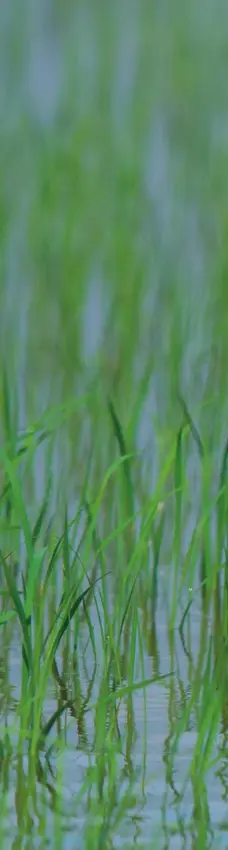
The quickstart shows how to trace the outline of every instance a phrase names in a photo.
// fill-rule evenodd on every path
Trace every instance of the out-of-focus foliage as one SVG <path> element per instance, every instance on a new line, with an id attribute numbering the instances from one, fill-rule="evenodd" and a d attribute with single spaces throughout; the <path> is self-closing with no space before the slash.
<path id="1" fill-rule="evenodd" d="M 227 220 L 228 172 L 227 43 L 228 10 L 222 0 L 216 3 L 150 2 L 146 0 L 118 0 L 115 4 L 85 0 L 66 4 L 25 2 L 5 4 L 1 7 L 1 84 L 0 133 L 1 347 L 19 384 L 23 410 L 32 415 L 48 401 L 59 400 L 88 386 L 95 388 L 90 414 L 96 427 L 102 421 L 103 394 L 108 391 L 116 395 L 127 426 L 130 411 L 140 395 L 141 405 L 137 426 L 139 438 L 144 405 L 150 397 L 150 409 L 164 427 L 176 423 L 176 389 L 181 386 L 204 425 L 218 438 L 218 404 L 222 419 L 227 396 Z M 197 408 L 206 400 L 203 412 Z"/>

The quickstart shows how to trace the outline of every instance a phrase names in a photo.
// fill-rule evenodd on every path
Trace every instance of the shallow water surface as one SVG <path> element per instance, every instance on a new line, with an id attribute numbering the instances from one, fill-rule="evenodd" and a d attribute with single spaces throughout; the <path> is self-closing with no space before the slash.
<path id="1" fill-rule="evenodd" d="M 226 795 L 227 775 L 225 743 L 227 735 L 227 728 L 222 718 L 213 747 L 213 758 L 220 752 L 220 759 L 206 775 L 206 814 L 202 815 L 194 773 L 185 786 L 185 781 L 199 733 L 199 717 L 202 682 L 205 674 L 206 642 L 202 652 L 202 614 L 197 604 L 192 607 L 184 647 L 179 631 L 169 636 L 164 610 L 164 599 L 160 596 L 153 632 L 153 646 L 148 652 L 149 632 L 144 631 L 143 663 L 145 680 L 152 675 L 172 674 L 168 678 L 149 685 L 143 690 L 124 696 L 119 704 L 117 720 L 118 743 L 113 729 L 115 796 L 113 802 L 113 828 L 109 829 L 108 847 L 130 846 L 141 847 L 226 847 L 227 811 Z M 87 846 L 88 836 L 93 829 L 89 822 L 92 817 L 92 798 L 97 795 L 95 775 L 93 780 L 93 770 L 98 761 L 98 745 L 96 735 L 96 702 L 99 707 L 99 689 L 102 673 L 99 663 L 91 693 L 82 712 L 81 707 L 88 694 L 92 664 L 91 649 L 86 660 L 86 675 L 80 660 L 77 674 L 80 699 L 72 700 L 74 717 L 71 708 L 57 721 L 59 746 L 53 728 L 49 738 L 55 742 L 48 769 L 41 753 L 40 760 L 44 768 L 43 778 L 37 773 L 37 787 L 36 816 L 31 809 L 30 830 L 34 847 L 52 846 L 53 829 L 57 829 L 60 845 L 65 850 Z M 6 794 L 7 815 L 5 820 L 12 836 L 4 846 L 18 846 L 10 843 L 21 827 L 18 794 L 23 798 L 22 777 L 27 775 L 27 758 L 25 752 L 21 766 L 19 756 L 15 759 L 16 728 L 14 733 L 10 733 L 11 745 L 7 759 L 6 748 L 2 760 L 3 782 Z M 5 716 L 9 730 L 15 724 L 20 695 L 21 660 L 18 648 L 18 640 L 13 637 L 4 663 L 5 649 L 2 642 L 1 684 L 2 724 Z M 55 674 L 50 681 L 44 707 L 45 723 L 52 716 L 63 699 L 63 682 L 69 697 L 71 676 L 60 674 L 63 658 L 59 654 Z M 186 724 L 180 733 L 176 753 L 172 756 L 172 746 L 178 724 L 192 697 L 192 708 Z M 101 799 L 106 799 L 109 770 L 101 785 Z M 59 787 L 61 814 L 57 815 L 55 793 Z M 43 834 L 44 812 L 46 825 L 44 843 L 39 843 L 38 835 Z M 103 741 L 109 760 L 112 737 L 109 743 Z M 121 814 L 114 827 L 115 816 L 119 810 Z M 208 640 L 211 626 L 208 622 L 206 631 Z M 101 830 L 100 841 L 105 842 L 105 836 Z M 82 793 L 86 776 L 88 781 Z M 125 802 L 121 812 L 121 799 Z M 99 642 L 99 631 L 95 639 Z M 101 818 L 104 824 L 104 810 Z"/>

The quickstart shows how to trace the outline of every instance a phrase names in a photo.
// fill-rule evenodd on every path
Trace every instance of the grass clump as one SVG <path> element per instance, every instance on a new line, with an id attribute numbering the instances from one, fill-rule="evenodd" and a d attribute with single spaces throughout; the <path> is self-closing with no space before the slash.
<path id="1" fill-rule="evenodd" d="M 93 832 L 96 847 L 106 846 L 147 797 L 148 769 L 148 708 L 155 692 L 155 705 L 165 698 L 169 706 L 169 738 L 164 744 L 163 756 L 167 779 L 166 808 L 170 788 L 178 807 L 191 783 L 194 801 L 204 794 L 205 804 L 200 811 L 195 802 L 187 830 L 198 830 L 200 846 L 207 841 L 209 822 L 207 798 L 207 776 L 219 766 L 217 740 L 226 702 L 226 679 L 224 675 L 227 648 L 226 531 L 227 504 L 226 449 L 223 455 L 217 493 L 209 499 L 204 487 L 204 475 L 209 481 L 210 457 L 200 452 L 202 487 L 199 493 L 199 513 L 187 540 L 185 520 L 191 489 L 185 475 L 189 438 L 196 435 L 190 415 L 184 408 L 185 423 L 180 427 L 158 476 L 153 495 L 145 501 L 139 467 L 140 453 L 128 453 L 123 431 L 113 405 L 109 402 L 110 424 L 117 442 L 118 452 L 96 492 L 92 480 L 92 465 L 87 470 L 80 497 L 75 504 L 56 503 L 50 463 L 59 426 L 58 417 L 51 433 L 43 420 L 42 445 L 47 460 L 45 492 L 40 505 L 31 493 L 31 472 L 36 466 L 41 440 L 40 424 L 21 435 L 11 432 L 8 417 L 7 438 L 1 447 L 2 483 L 1 512 L 2 543 L 0 553 L 2 584 L 1 637 L 6 659 L 2 691 L 5 721 L 1 727 L 2 769 L 11 773 L 15 794 L 14 809 L 22 842 L 30 829 L 36 834 L 34 817 L 38 807 L 43 839 L 49 834 L 51 818 L 64 847 L 64 782 L 70 753 L 75 752 L 75 764 L 81 751 L 85 754 L 84 770 L 68 809 L 69 822 L 75 829 L 81 811 L 87 811 L 82 842 L 88 846 Z M 182 783 L 177 791 L 172 778 L 183 736 L 195 715 L 196 742 Z M 177 634 L 189 670 L 190 694 L 181 696 L 182 710 L 177 712 L 178 690 L 182 688 L 177 652 Z M 17 666 L 16 698 L 14 702 L 6 687 L 11 671 L 10 652 L 14 653 Z M 161 615 L 169 649 L 164 662 L 159 653 Z M 199 647 L 197 660 L 192 621 L 195 606 L 202 607 L 197 623 Z M 135 706 L 138 692 L 143 716 L 139 726 Z M 5 815 L 8 810 L 7 784 L 2 782 Z M 110 526 L 107 530 L 107 500 L 110 507 Z M 134 756 L 141 739 L 140 761 Z"/>

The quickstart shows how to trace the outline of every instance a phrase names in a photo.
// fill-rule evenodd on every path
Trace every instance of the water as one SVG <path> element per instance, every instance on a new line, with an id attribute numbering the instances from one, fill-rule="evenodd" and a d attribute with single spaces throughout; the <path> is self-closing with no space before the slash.
<path id="1" fill-rule="evenodd" d="M 144 647 L 145 677 L 174 671 L 174 676 L 147 687 L 144 696 L 139 692 L 120 706 L 118 715 L 119 751 L 117 758 L 118 806 L 125 793 L 129 802 L 119 824 L 113 835 L 113 847 L 119 847 L 121 841 L 135 842 L 137 847 L 150 847 L 157 834 L 159 846 L 181 847 L 184 839 L 186 847 L 191 847 L 197 830 L 197 822 L 194 818 L 194 783 L 188 782 L 182 798 L 177 797 L 182 791 L 197 740 L 197 714 L 201 704 L 194 701 L 188 724 L 181 735 L 173 769 L 170 774 L 171 748 L 177 724 L 189 700 L 197 679 L 197 666 L 200 656 L 202 617 L 200 606 L 194 605 L 190 621 L 191 634 L 186 639 L 188 650 L 176 630 L 172 646 L 168 635 L 164 601 L 161 597 L 157 611 L 157 627 L 153 636 L 153 648 L 149 643 L 149 631 Z M 64 848 L 84 846 L 86 792 L 79 798 L 83 783 L 96 762 L 94 750 L 95 721 L 93 709 L 85 713 L 81 735 L 82 718 L 76 708 L 76 719 L 67 714 L 65 747 L 55 748 L 52 758 L 53 777 L 49 773 L 44 786 L 38 782 L 37 788 L 38 820 L 33 814 L 30 826 L 36 844 L 35 836 L 41 828 L 42 796 L 44 792 L 48 808 L 59 785 L 61 804 L 61 825 Z M 206 785 L 210 819 L 207 826 L 207 834 L 211 847 L 227 846 L 226 835 L 227 810 L 226 799 L 226 754 L 221 761 L 208 772 Z M 12 644 L 6 664 L 4 643 L 2 649 L 1 700 L 9 729 L 14 722 L 20 694 L 20 661 L 17 638 Z M 19 764 L 9 761 L 10 769 L 7 802 L 7 826 L 10 822 L 10 836 L 16 835 L 19 823 L 15 811 L 14 786 L 17 782 Z M 53 678 L 49 685 L 49 694 L 45 703 L 45 723 L 52 716 L 59 701 L 60 690 Z M 223 723 L 223 733 L 219 728 L 213 750 L 213 756 L 224 751 L 224 738 L 228 733 Z M 98 669 L 88 706 L 96 701 L 99 691 L 99 677 L 103 670 Z M 50 811 L 47 816 L 46 839 L 52 846 L 53 818 Z M 81 666 L 80 687 L 85 694 L 89 685 Z M 88 671 L 92 670 L 91 652 L 88 653 Z M 23 759 L 23 769 L 26 775 L 26 754 Z M 61 670 L 61 653 L 57 661 Z M 41 753 L 41 762 L 45 768 L 45 761 Z M 96 641 L 100 632 L 95 629 Z M 191 645 L 192 663 L 189 655 Z M 201 677 L 203 669 L 201 657 Z"/>

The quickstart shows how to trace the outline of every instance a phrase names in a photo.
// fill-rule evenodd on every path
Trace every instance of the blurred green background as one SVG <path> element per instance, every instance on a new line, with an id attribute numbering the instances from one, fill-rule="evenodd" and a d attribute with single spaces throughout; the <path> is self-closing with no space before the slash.
<path id="1" fill-rule="evenodd" d="M 217 446 L 226 423 L 228 339 L 227 236 L 228 160 L 227 43 L 228 9 L 223 0 L 186 3 L 178 0 L 117 0 L 113 3 L 102 0 L 79 0 L 65 3 L 24 0 L 0 5 L 0 241 L 1 355 L 17 395 L 20 428 L 36 419 L 48 405 L 89 393 L 73 424 L 74 458 L 79 460 L 96 435 L 106 467 L 108 451 L 106 393 L 114 397 L 127 437 L 143 449 L 150 444 L 153 436 L 175 430 L 179 421 L 177 390 L 181 390 L 206 437 Z"/>

